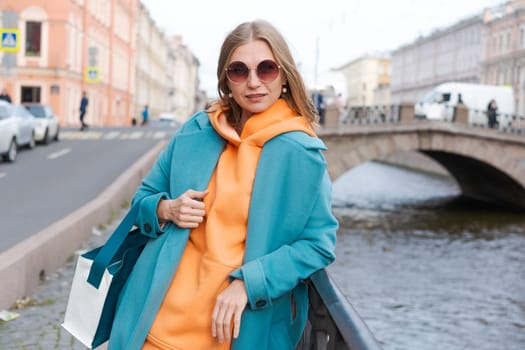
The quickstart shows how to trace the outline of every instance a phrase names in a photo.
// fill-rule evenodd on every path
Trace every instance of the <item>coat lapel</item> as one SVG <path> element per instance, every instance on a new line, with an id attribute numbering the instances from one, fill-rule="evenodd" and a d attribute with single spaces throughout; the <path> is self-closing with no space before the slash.
<path id="1" fill-rule="evenodd" d="M 193 189 L 198 191 L 202 191 L 206 189 L 212 174 L 216 166 L 218 159 L 224 148 L 225 142 L 208 123 L 208 126 L 198 131 L 179 135 L 173 152 L 170 189 L 172 198 L 176 198 L 189 189 Z"/>

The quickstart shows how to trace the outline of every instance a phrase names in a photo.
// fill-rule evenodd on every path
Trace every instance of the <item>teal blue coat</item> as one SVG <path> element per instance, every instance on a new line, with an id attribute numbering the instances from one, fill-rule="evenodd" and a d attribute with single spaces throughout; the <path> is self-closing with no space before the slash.
<path id="1" fill-rule="evenodd" d="M 307 318 L 308 298 L 305 281 L 310 275 L 333 261 L 338 224 L 331 211 L 331 184 L 326 169 L 326 163 L 321 151 L 326 148 L 321 141 L 302 132 L 288 132 L 266 142 L 261 153 L 252 192 L 244 261 L 243 266 L 231 274 L 231 278 L 244 279 L 249 301 L 241 320 L 240 336 L 232 342 L 232 349 L 271 349 L 280 350 L 293 349 L 301 336 Z M 206 189 L 225 143 L 211 125 L 206 112 L 199 112 L 183 125 L 160 155 L 134 196 L 134 201 L 141 200 L 137 224 L 144 234 L 152 238 L 143 251 L 121 295 L 114 322 L 108 350 L 135 350 L 141 348 L 175 272 L 189 236 L 189 230 L 180 228 L 171 223 L 161 229 L 156 216 L 157 203 L 162 197 L 174 199 L 189 189 L 202 191 Z"/>

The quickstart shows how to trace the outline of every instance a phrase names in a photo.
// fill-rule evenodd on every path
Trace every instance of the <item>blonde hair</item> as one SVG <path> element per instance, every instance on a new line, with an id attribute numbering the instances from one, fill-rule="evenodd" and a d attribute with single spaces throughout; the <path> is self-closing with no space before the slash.
<path id="1" fill-rule="evenodd" d="M 217 69 L 218 87 L 218 93 L 221 105 L 224 107 L 228 122 L 233 126 L 239 125 L 241 114 L 241 107 L 232 99 L 228 97 L 229 91 L 225 69 L 230 60 L 233 51 L 240 46 L 257 40 L 261 40 L 268 44 L 277 62 L 280 66 L 285 79 L 287 92 L 282 94 L 281 98 L 285 99 L 293 110 L 298 114 L 306 118 L 312 126 L 316 123 L 317 117 L 316 110 L 311 100 L 308 95 L 305 85 L 288 46 L 284 38 L 278 30 L 268 22 L 263 20 L 258 20 L 251 22 L 246 22 L 239 25 L 226 37 L 222 45 L 219 57 Z"/>

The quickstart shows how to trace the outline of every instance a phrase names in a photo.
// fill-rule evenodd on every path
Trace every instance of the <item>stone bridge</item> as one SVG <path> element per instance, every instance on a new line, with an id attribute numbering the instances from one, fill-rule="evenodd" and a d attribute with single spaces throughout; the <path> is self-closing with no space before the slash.
<path id="1" fill-rule="evenodd" d="M 361 124 L 346 124 L 328 123 L 317 131 L 320 137 L 326 144 L 329 150 L 325 153 L 328 162 L 329 172 L 333 180 L 354 167 L 367 161 L 379 160 L 390 154 L 405 151 L 416 151 L 426 155 L 441 164 L 456 180 L 463 194 L 468 197 L 490 202 L 509 207 L 525 210 L 525 134 L 504 133 L 497 130 L 482 128 L 474 128 L 465 123 L 453 123 L 441 121 L 416 121 L 412 118 L 400 118 L 393 123 Z"/>

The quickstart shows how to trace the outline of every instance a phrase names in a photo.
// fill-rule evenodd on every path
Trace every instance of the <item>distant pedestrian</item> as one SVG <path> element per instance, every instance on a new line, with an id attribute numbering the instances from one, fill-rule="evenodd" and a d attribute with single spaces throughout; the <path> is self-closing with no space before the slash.
<path id="1" fill-rule="evenodd" d="M 145 105 L 143 110 L 142 113 L 142 125 L 146 125 L 148 123 L 149 115 L 149 109 L 148 105 Z"/>
<path id="2" fill-rule="evenodd" d="M 3 89 L 2 90 L 2 91 L 0 95 L 0 100 L 3 100 L 7 102 L 11 103 L 12 101 L 10 97 L 5 88 Z"/>
<path id="3" fill-rule="evenodd" d="M 489 128 L 494 128 L 498 125 L 497 118 L 497 108 L 498 108 L 495 100 L 493 98 L 489 103 L 487 107 L 487 112 L 488 124 Z"/>
<path id="4" fill-rule="evenodd" d="M 79 111 L 80 111 L 80 118 L 81 126 L 80 130 L 82 131 L 88 127 L 88 125 L 84 122 L 84 118 L 87 111 L 87 108 L 89 101 L 87 97 L 87 93 L 84 91 L 82 95 L 82 99 L 81 99 Z"/>
<path id="5" fill-rule="evenodd" d="M 318 113 L 319 117 L 319 122 L 322 126 L 324 124 L 325 114 L 325 109 L 324 100 L 322 92 L 315 92 L 313 96 L 313 101 Z"/>
<path id="6" fill-rule="evenodd" d="M 340 120 L 343 116 L 345 111 L 345 105 L 341 93 L 340 93 L 335 96 L 334 101 L 335 106 L 337 109 Z"/>

